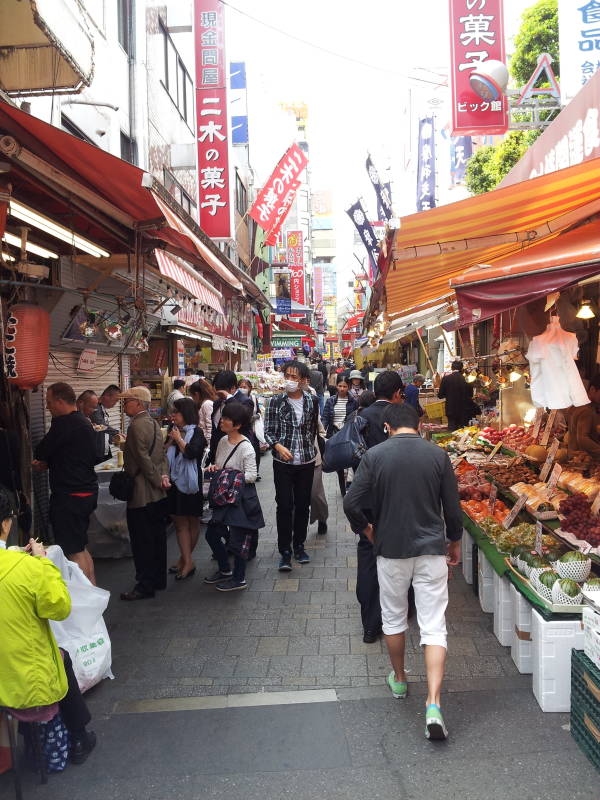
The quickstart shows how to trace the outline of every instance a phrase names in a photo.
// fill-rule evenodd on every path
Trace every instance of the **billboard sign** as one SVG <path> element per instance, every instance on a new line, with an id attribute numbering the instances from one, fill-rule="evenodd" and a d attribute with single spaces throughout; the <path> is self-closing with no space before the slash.
<path id="1" fill-rule="evenodd" d="M 503 95 L 497 100 L 484 100 L 471 89 L 469 79 L 473 70 L 480 68 L 485 61 L 496 60 L 506 63 L 505 51 L 502 0 L 449 0 L 451 43 L 452 135 L 468 135 L 503 134 L 508 130 L 508 99 Z"/>
<path id="2" fill-rule="evenodd" d="M 560 80 L 561 100 L 563 105 L 567 105 L 590 79 L 600 65 L 600 2 L 593 0 L 559 0 L 558 6 L 559 24 Z"/>
<path id="3" fill-rule="evenodd" d="M 287 259 L 288 266 L 290 267 L 290 287 L 291 299 L 299 304 L 304 305 L 305 301 L 304 260 L 304 254 L 303 235 L 302 231 L 288 231 L 286 235 Z"/>

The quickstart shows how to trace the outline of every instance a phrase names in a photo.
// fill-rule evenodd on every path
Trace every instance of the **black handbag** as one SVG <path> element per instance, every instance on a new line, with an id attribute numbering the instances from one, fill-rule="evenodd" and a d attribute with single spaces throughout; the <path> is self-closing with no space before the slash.
<path id="1" fill-rule="evenodd" d="M 132 476 L 125 472 L 124 468 L 119 472 L 114 474 L 111 478 L 109 485 L 109 493 L 116 499 L 127 503 L 133 496 L 135 484 L 135 478 L 140 474 L 139 468 L 136 473 Z M 154 431 L 154 438 L 149 451 L 151 457 L 156 443 L 157 427 L 155 422 Z"/>

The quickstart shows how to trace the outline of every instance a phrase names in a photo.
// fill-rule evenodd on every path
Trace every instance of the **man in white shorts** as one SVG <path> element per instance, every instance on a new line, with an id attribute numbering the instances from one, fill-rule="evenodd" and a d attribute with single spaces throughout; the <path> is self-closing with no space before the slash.
<path id="1" fill-rule="evenodd" d="M 428 690 L 426 709 L 426 736 L 430 739 L 445 739 L 448 734 L 439 705 L 447 648 L 445 615 L 448 599 L 448 566 L 459 563 L 462 519 L 456 480 L 447 453 L 418 435 L 418 414 L 410 404 L 390 404 L 384 415 L 384 424 L 390 436 L 386 441 L 368 450 L 362 458 L 355 478 L 344 500 L 344 510 L 353 530 L 360 530 L 371 540 L 376 554 L 383 628 L 393 670 L 386 679 L 394 697 L 403 698 L 408 694 L 404 660 L 408 605 L 408 591 L 411 581 L 414 589 L 421 644 L 425 649 Z M 366 509 L 375 521 L 370 525 L 364 513 Z"/>

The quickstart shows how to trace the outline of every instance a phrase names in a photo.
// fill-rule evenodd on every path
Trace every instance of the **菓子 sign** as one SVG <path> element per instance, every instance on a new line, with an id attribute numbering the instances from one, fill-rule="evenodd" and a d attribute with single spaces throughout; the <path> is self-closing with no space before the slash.
<path id="1" fill-rule="evenodd" d="M 473 70 L 481 68 L 484 61 L 493 60 L 505 61 L 505 54 L 502 0 L 449 0 L 451 43 L 451 70 L 453 135 L 503 134 L 508 128 L 508 99 L 503 95 L 497 100 L 484 100 L 471 89 L 469 80 Z"/>
<path id="2" fill-rule="evenodd" d="M 225 38 L 224 5 L 218 0 L 194 0 L 194 33 L 196 76 L 196 130 L 198 161 L 198 191 L 201 229 L 211 238 L 230 238 L 232 234 L 229 163 L 229 153 L 230 137 L 227 96 L 227 83 L 229 78 L 225 56 Z"/>
<path id="3" fill-rule="evenodd" d="M 560 63 L 560 87 L 562 104 L 567 105 L 590 79 L 600 65 L 600 3 L 595 0 L 558 0 Z"/>
<path id="4" fill-rule="evenodd" d="M 305 301 L 304 260 L 303 232 L 299 230 L 286 232 L 287 263 L 290 269 L 290 288 L 291 300 L 303 305 Z"/>

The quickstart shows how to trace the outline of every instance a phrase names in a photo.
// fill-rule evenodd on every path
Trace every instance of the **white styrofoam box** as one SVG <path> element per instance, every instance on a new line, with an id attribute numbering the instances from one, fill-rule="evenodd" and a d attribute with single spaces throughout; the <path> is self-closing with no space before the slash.
<path id="1" fill-rule="evenodd" d="M 494 613 L 494 588 L 493 577 L 495 573 L 489 561 L 481 550 L 478 550 L 478 593 L 481 609 L 487 613 Z"/>
<path id="2" fill-rule="evenodd" d="M 494 588 L 494 620 L 493 627 L 494 633 L 501 645 L 508 647 L 512 645 L 514 634 L 514 621 L 513 602 L 510 590 L 511 584 L 507 577 L 498 575 L 494 570 L 493 578 Z"/>
<path id="3" fill-rule="evenodd" d="M 511 656 L 520 674 L 529 674 L 533 672 L 532 655 L 532 635 L 531 631 L 532 613 L 532 606 L 522 594 L 511 583 L 510 594 L 512 599 L 514 628 L 511 649 Z"/>
<path id="4" fill-rule="evenodd" d="M 571 672 L 571 649 L 583 649 L 584 641 L 583 624 L 580 619 L 570 620 L 555 620 L 547 621 L 533 608 L 532 613 L 533 658 L 533 692 L 542 710 L 546 712 L 566 712 L 570 710 Z"/>
<path id="5" fill-rule="evenodd" d="M 595 665 L 600 670 L 600 614 L 596 612 L 591 608 L 586 606 L 583 611 L 584 639 L 584 651 L 586 655 Z"/>
<path id="6" fill-rule="evenodd" d="M 473 584 L 473 578 L 472 568 L 473 560 L 473 539 L 466 529 L 463 529 L 462 543 L 461 547 L 462 557 L 462 570 L 464 578 L 467 584 Z"/>

